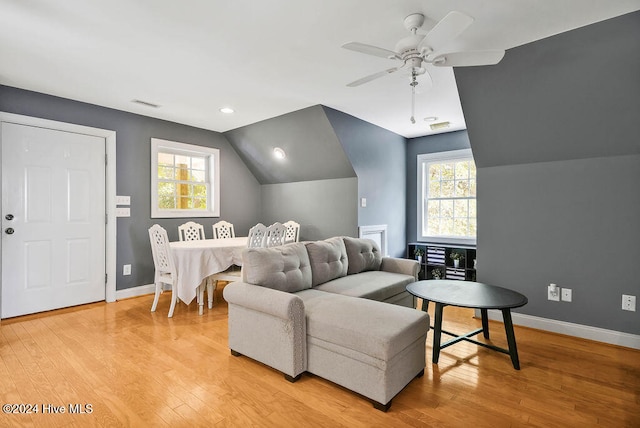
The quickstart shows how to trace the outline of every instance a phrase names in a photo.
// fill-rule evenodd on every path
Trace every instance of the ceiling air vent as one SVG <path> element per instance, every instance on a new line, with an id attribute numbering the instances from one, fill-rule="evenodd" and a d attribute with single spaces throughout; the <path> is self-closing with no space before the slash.
<path id="1" fill-rule="evenodd" d="M 160 106 L 160 105 L 149 102 L 144 101 L 136 99 L 135 99 L 131 102 L 138 104 L 148 107 L 155 108 L 159 108 Z"/>
<path id="2" fill-rule="evenodd" d="M 445 129 L 450 127 L 450 122 L 446 121 L 447 122 L 443 122 L 435 123 L 430 125 L 431 130 L 438 130 Z"/>

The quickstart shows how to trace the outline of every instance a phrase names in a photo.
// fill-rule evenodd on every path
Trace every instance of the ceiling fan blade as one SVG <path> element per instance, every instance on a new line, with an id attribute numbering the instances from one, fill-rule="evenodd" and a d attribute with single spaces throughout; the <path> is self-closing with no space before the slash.
<path id="1" fill-rule="evenodd" d="M 380 57 L 390 59 L 399 59 L 398 53 L 386 49 L 374 46 L 356 42 L 350 42 L 343 45 L 342 44 L 342 48 L 362 53 Z"/>
<path id="2" fill-rule="evenodd" d="M 458 67 L 463 66 L 474 66 L 493 65 L 499 63 L 505 55 L 505 50 L 491 50 L 489 51 L 477 51 L 457 52 L 439 55 L 434 58 L 432 62 L 434 66 L 454 66 Z"/>
<path id="3" fill-rule="evenodd" d="M 349 87 L 355 87 L 376 79 L 387 75 L 395 72 L 399 69 L 396 67 L 397 68 L 392 68 L 361 78 L 346 85 Z"/>
<path id="4" fill-rule="evenodd" d="M 447 43 L 453 40 L 458 36 L 472 24 L 474 20 L 473 18 L 460 12 L 453 11 L 450 12 L 431 29 L 417 47 L 419 51 L 423 48 L 430 48 L 431 51 L 436 50 Z"/>

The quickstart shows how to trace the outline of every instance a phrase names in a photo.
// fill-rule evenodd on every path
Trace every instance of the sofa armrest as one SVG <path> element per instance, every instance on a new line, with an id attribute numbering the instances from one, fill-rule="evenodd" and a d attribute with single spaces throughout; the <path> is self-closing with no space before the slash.
<path id="1" fill-rule="evenodd" d="M 415 260 L 398 258 L 388 257 L 383 257 L 381 266 L 380 270 L 383 271 L 404 274 L 413 276 L 418 281 L 418 274 L 420 270 L 420 264 Z"/>
<path id="2" fill-rule="evenodd" d="M 224 298 L 229 304 L 233 304 L 280 318 L 287 320 L 300 317 L 304 318 L 304 306 L 302 300 L 294 294 L 242 282 L 233 282 L 224 287 L 223 294 Z"/>
<path id="3" fill-rule="evenodd" d="M 233 282 L 224 287 L 223 297 L 228 303 L 228 343 L 233 355 L 241 354 L 261 362 L 282 372 L 290 380 L 295 379 L 306 370 L 307 366 L 305 307 L 302 299 L 294 294 L 242 282 Z"/>

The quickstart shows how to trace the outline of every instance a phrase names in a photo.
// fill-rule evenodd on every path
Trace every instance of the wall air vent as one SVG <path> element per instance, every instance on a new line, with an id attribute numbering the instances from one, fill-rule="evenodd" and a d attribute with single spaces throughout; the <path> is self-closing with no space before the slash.
<path id="1" fill-rule="evenodd" d="M 135 99 L 131 102 L 138 104 L 148 107 L 155 108 L 159 108 L 160 106 L 160 105 L 149 102 L 136 99 Z"/>

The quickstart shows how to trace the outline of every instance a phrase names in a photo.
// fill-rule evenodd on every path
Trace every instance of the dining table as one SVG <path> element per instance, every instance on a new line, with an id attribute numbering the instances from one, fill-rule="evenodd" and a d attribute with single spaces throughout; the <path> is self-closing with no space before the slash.
<path id="1" fill-rule="evenodd" d="M 178 298 L 188 305 L 196 296 L 207 277 L 225 271 L 234 265 L 242 266 L 242 252 L 247 246 L 247 237 L 229 238 L 196 240 L 171 242 L 170 245 L 174 260 L 176 272 L 176 287 Z"/>

